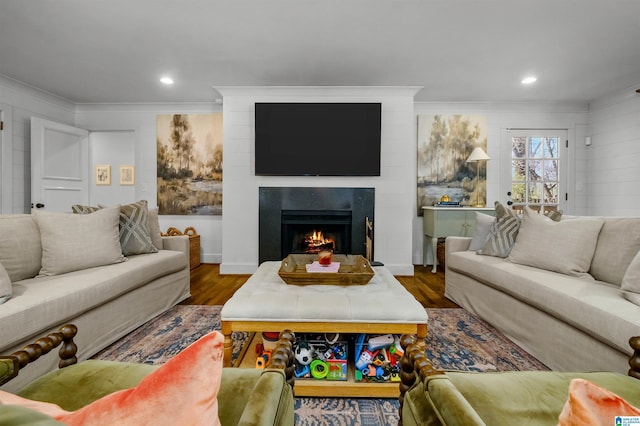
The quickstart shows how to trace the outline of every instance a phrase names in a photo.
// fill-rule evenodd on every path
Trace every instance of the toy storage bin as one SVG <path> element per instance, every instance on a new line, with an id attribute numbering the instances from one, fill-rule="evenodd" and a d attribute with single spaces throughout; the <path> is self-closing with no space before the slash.
<path id="1" fill-rule="evenodd" d="M 322 335 L 300 334 L 296 334 L 296 342 L 294 347 L 295 365 L 295 369 L 294 374 L 296 379 L 323 380 L 346 381 L 348 369 L 348 342 L 345 340 L 329 340 Z"/>
<path id="2" fill-rule="evenodd" d="M 354 347 L 355 377 L 356 381 L 377 383 L 396 382 L 400 382 L 400 362 L 403 352 L 399 342 L 400 336 L 388 334 L 382 335 L 376 335 L 358 334 L 355 340 Z"/>

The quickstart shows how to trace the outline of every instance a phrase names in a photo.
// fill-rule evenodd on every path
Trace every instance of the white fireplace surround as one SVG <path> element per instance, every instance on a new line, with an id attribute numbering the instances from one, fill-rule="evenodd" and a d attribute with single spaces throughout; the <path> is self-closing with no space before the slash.
<path id="1" fill-rule="evenodd" d="M 223 96 L 224 159 L 223 202 L 222 262 L 220 268 L 222 274 L 247 274 L 255 272 L 258 266 L 259 252 L 258 240 L 259 230 L 258 210 L 259 196 L 259 187 L 375 187 L 375 260 L 383 262 L 394 275 L 413 275 L 412 251 L 413 217 L 417 207 L 415 183 L 416 165 L 414 97 L 421 87 L 292 87 L 244 87 L 215 87 Z M 381 175 L 377 177 L 298 177 L 254 176 L 254 102 L 378 102 L 382 103 Z M 407 152 L 411 152 L 412 161 L 408 162 Z"/>

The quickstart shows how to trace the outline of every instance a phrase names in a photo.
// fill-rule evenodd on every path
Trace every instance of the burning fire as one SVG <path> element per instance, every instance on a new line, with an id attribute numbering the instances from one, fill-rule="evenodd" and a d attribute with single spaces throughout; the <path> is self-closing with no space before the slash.
<path id="1" fill-rule="evenodd" d="M 311 234 L 305 236 L 304 242 L 306 247 L 305 251 L 309 253 L 315 253 L 323 249 L 328 249 L 335 250 L 335 241 L 331 238 L 325 238 L 322 231 L 318 231 L 314 230 Z"/>

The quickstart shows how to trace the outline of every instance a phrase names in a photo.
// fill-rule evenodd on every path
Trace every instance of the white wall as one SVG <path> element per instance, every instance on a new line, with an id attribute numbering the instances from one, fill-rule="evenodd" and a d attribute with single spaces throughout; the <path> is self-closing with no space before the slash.
<path id="1" fill-rule="evenodd" d="M 34 116 L 74 126 L 74 117 L 75 105 L 62 99 L 32 88 L 10 79 L 0 76 L 0 109 L 7 109 L 4 118 L 10 117 L 10 122 L 5 123 L 5 128 L 2 139 L 3 147 L 2 151 L 11 156 L 10 166 L 11 170 L 10 176 L 3 176 L 2 184 L 3 202 L 3 212 L 7 211 L 15 213 L 25 213 L 30 211 L 31 174 L 30 163 L 30 118 Z M 5 151 L 4 144 L 10 144 L 10 152 Z M 9 198 L 7 191 L 11 194 Z"/>
<path id="2" fill-rule="evenodd" d="M 156 205 L 156 153 L 155 122 L 157 114 L 224 112 L 224 216 L 161 216 L 161 228 L 194 226 L 201 236 L 203 262 L 221 263 L 225 272 L 251 272 L 258 262 L 257 244 L 247 246 L 247 238 L 257 237 L 257 187 L 262 186 L 372 186 L 376 188 L 376 257 L 405 274 L 409 265 L 422 263 L 422 220 L 416 214 L 416 114 L 485 114 L 488 122 L 488 153 L 492 159 L 488 164 L 488 202 L 505 199 L 501 186 L 501 163 L 506 165 L 501 138 L 502 128 L 561 128 L 569 130 L 570 146 L 569 202 L 567 214 L 592 214 L 640 215 L 640 96 L 631 88 L 592 102 L 587 113 L 586 105 L 412 102 L 412 95 L 394 93 L 377 88 L 364 88 L 347 93 L 324 88 L 291 88 L 279 93 L 267 88 L 228 88 L 223 107 L 216 104 L 102 105 L 76 105 L 0 76 L 0 106 L 12 120 L 5 124 L 4 138 L 12 145 L 11 211 L 21 213 L 30 211 L 30 116 L 36 116 L 96 131 L 129 131 L 133 133 L 136 176 L 133 199 L 147 199 L 152 207 Z M 310 101 L 383 101 L 383 176 L 377 178 L 253 177 L 253 102 L 258 101 L 286 101 L 292 99 Z M 591 136 L 592 147 L 584 147 L 584 136 Z M 131 159 L 129 150 L 123 159 L 115 158 L 114 163 Z M 129 200 L 132 195 L 122 193 Z"/>
<path id="3" fill-rule="evenodd" d="M 589 116 L 590 128 L 589 133 L 592 143 L 587 149 L 587 170 L 589 170 L 587 182 L 587 191 L 589 195 L 587 210 L 589 215 L 603 215 L 636 216 L 640 215 L 640 94 L 634 93 L 640 86 L 636 86 L 608 96 L 591 103 Z"/>
<path id="4" fill-rule="evenodd" d="M 492 207 L 494 200 L 506 203 L 507 197 L 504 185 L 505 176 L 509 177 L 511 148 L 509 139 L 502 140 L 503 129 L 514 128 L 537 129 L 567 129 L 569 138 L 568 179 L 569 200 L 566 210 L 566 214 L 586 214 L 587 197 L 586 184 L 586 154 L 583 142 L 588 120 L 587 104 L 543 104 L 521 103 L 442 103 L 416 102 L 415 107 L 416 116 L 420 114 L 442 114 L 485 115 L 487 120 L 487 153 L 491 159 L 487 164 L 487 205 Z M 413 206 L 413 264 L 422 264 L 423 229 L 422 218 L 417 216 L 417 198 L 414 193 Z M 414 151 L 418 147 L 414 138 Z M 428 263 L 432 262 L 430 254 Z M 414 192 L 416 191 L 414 178 Z"/>
<path id="5" fill-rule="evenodd" d="M 95 206 L 99 204 L 108 206 L 118 204 L 124 204 L 137 201 L 135 197 L 135 186 L 120 186 L 119 181 L 119 166 L 136 164 L 135 153 L 135 133 L 131 131 L 97 131 L 90 133 L 91 166 L 89 192 L 89 204 Z M 111 185 L 96 185 L 93 171 L 96 165 L 111 165 Z"/>
<path id="6" fill-rule="evenodd" d="M 414 197 L 416 155 L 415 142 L 415 115 L 413 109 L 413 98 L 418 89 L 411 87 L 225 87 L 216 89 L 224 95 L 223 115 L 224 143 L 223 215 L 224 219 L 222 273 L 252 273 L 258 265 L 258 188 L 263 186 L 338 187 L 375 187 L 375 212 L 374 235 L 376 260 L 382 261 L 395 274 L 413 275 L 411 246 Z M 278 177 L 254 175 L 254 102 L 290 102 L 382 102 L 381 177 Z"/>
<path id="7" fill-rule="evenodd" d="M 112 192 L 101 196 L 108 196 L 111 205 L 118 199 L 128 202 L 134 200 L 146 199 L 151 207 L 157 206 L 156 163 L 156 114 L 191 113 L 203 113 L 220 112 L 221 105 L 211 104 L 152 104 L 148 105 L 126 104 L 93 105 L 83 104 L 77 105 L 76 126 L 90 130 L 103 132 L 120 131 L 129 132 L 134 144 L 133 156 L 136 168 L 136 179 L 132 195 L 132 187 L 119 187 L 117 179 L 119 166 L 131 164 L 132 152 L 128 150 L 117 152 L 112 151 L 104 155 L 112 165 Z M 222 216 L 172 216 L 164 215 L 159 217 L 161 230 L 166 231 L 170 226 L 183 230 L 189 226 L 193 226 L 201 236 L 201 260 L 205 263 L 220 263 L 222 258 Z M 94 157 L 93 162 L 100 163 L 103 159 Z M 115 150 L 119 144 L 116 139 L 114 147 Z"/>

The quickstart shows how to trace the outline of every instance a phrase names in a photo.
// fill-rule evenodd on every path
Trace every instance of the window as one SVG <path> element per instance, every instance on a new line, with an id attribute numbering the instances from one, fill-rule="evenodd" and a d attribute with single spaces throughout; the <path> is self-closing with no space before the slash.
<path id="1" fill-rule="evenodd" d="M 562 166 L 560 154 L 561 148 L 565 145 L 566 137 L 562 137 L 565 131 L 549 131 L 520 130 L 510 131 L 511 151 L 511 187 L 510 192 L 513 210 L 522 210 L 525 204 L 535 210 L 543 213 L 549 211 L 559 210 L 560 205 Z"/>

